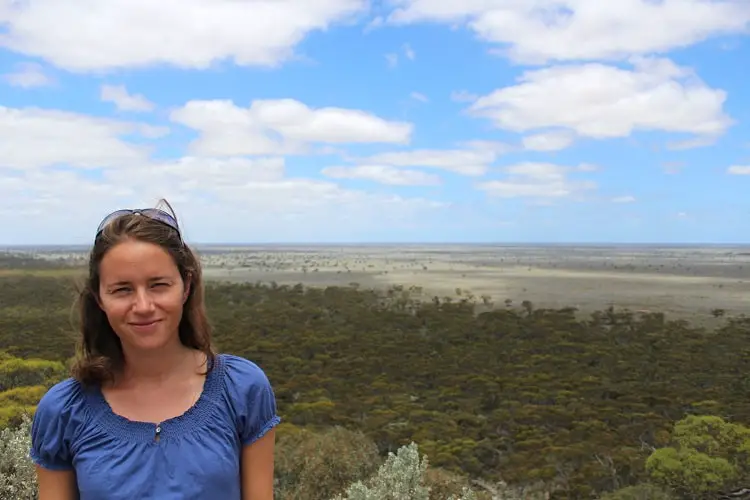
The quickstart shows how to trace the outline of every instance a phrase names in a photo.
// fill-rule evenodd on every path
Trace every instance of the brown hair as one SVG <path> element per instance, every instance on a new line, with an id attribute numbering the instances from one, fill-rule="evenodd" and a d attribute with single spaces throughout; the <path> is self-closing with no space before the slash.
<path id="1" fill-rule="evenodd" d="M 78 293 L 76 304 L 78 315 L 79 344 L 77 356 L 72 368 L 72 376 L 85 386 L 100 385 L 106 381 L 112 381 L 124 364 L 124 357 L 120 340 L 112 328 L 104 312 L 99 306 L 100 264 L 107 252 L 119 243 L 131 239 L 156 244 L 168 252 L 177 266 L 183 281 L 190 284 L 189 294 L 184 306 L 183 313 L 179 326 L 179 338 L 183 345 L 202 351 L 207 357 L 207 371 L 212 368 L 215 355 L 211 340 L 211 328 L 206 314 L 201 266 L 198 256 L 185 244 L 180 232 L 162 222 L 137 214 L 125 214 L 113 220 L 97 236 L 89 256 L 88 275 Z M 172 208 L 166 200 L 160 200 L 156 208 L 161 208 L 177 219 Z"/>

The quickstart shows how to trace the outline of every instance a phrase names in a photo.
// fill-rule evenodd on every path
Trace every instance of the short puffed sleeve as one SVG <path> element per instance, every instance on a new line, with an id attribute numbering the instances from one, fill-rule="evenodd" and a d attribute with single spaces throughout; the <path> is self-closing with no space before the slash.
<path id="1" fill-rule="evenodd" d="M 243 445 L 249 445 L 264 436 L 267 432 L 280 423 L 281 419 L 278 415 L 275 395 L 269 380 L 264 371 L 254 363 L 242 357 L 224 354 L 223 359 L 225 366 L 225 382 L 228 395 L 233 408 L 239 436 Z"/>
<path id="2" fill-rule="evenodd" d="M 54 470 L 73 470 L 73 459 L 72 446 L 73 438 L 79 427 L 81 420 L 81 389 L 78 383 L 72 379 L 68 379 L 51 387 L 40 400 L 36 408 L 32 422 L 30 456 L 34 463 L 44 468 Z"/>

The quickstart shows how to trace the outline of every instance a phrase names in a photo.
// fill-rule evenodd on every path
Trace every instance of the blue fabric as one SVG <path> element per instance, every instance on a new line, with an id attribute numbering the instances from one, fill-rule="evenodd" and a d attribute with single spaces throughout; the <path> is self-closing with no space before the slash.
<path id="1" fill-rule="evenodd" d="M 207 375 L 202 393 L 195 405 L 182 415 L 160 424 L 160 440 L 155 440 L 156 424 L 131 421 L 114 413 L 99 389 L 84 389 L 76 380 L 68 379 L 55 385 L 43 396 L 35 412 L 32 428 L 31 457 L 35 463 L 45 468 L 57 470 L 75 470 L 81 500 L 200 499 L 241 500 L 240 458 L 242 446 L 254 442 L 279 423 L 273 390 L 264 372 L 253 362 L 233 355 L 221 354 L 215 358 L 214 368 Z"/>

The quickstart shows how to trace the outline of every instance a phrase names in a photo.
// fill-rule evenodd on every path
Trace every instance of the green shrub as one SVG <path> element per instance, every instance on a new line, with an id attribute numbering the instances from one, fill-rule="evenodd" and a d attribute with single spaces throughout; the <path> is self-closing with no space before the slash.
<path id="1" fill-rule="evenodd" d="M 20 425 L 0 430 L 0 500 L 37 500 L 38 493 L 34 466 L 29 456 L 29 451 L 31 442 L 30 435 L 31 418 L 25 414 Z"/>

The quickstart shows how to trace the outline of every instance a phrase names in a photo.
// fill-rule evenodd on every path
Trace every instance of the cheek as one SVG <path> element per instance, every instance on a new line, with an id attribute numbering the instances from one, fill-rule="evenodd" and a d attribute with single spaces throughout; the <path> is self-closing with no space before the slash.
<path id="1" fill-rule="evenodd" d="M 181 294 L 176 295 L 166 298 L 161 302 L 160 307 L 165 311 L 173 318 L 179 321 L 182 315 L 184 308 L 183 302 L 183 298 Z"/>
<path id="2" fill-rule="evenodd" d="M 122 320 L 126 316 L 128 309 L 127 305 L 117 301 L 109 300 L 104 300 L 100 305 L 100 307 L 107 317 L 110 322 L 117 322 Z"/>

